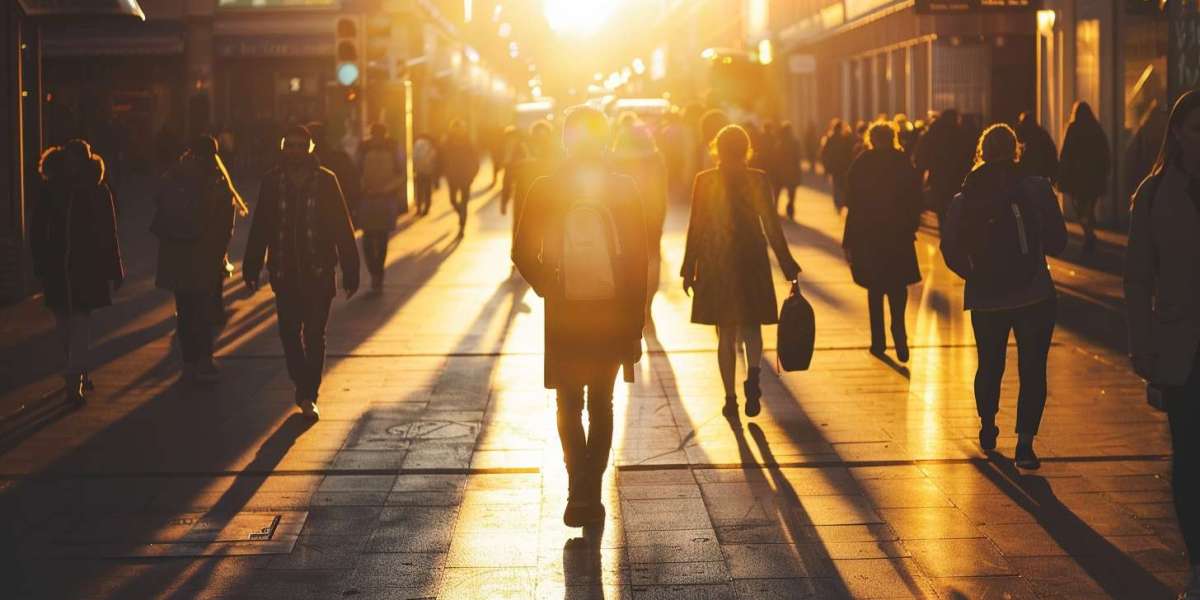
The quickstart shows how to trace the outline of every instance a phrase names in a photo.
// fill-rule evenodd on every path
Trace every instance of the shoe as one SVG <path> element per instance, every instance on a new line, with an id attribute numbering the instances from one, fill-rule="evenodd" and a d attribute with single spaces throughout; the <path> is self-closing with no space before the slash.
<path id="1" fill-rule="evenodd" d="M 744 383 L 744 391 L 746 399 L 745 413 L 747 417 L 756 417 L 761 411 L 761 405 L 760 401 L 762 394 L 761 388 L 759 382 L 760 368 L 751 368 L 748 374 L 748 378 Z"/>
<path id="2" fill-rule="evenodd" d="M 995 450 L 999 429 L 993 422 L 992 424 L 983 424 L 979 432 L 979 441 L 981 449 L 985 451 L 990 451 Z"/>
<path id="3" fill-rule="evenodd" d="M 65 384 L 65 401 L 72 406 L 83 406 L 86 402 L 86 397 L 84 387 L 84 381 L 82 375 L 77 377 L 68 377 Z"/>
<path id="4" fill-rule="evenodd" d="M 220 379 L 219 370 L 210 357 L 207 361 L 202 361 L 195 364 L 192 371 L 192 378 L 196 383 L 205 384 L 217 383 Z"/>
<path id="5" fill-rule="evenodd" d="M 732 395 L 726 397 L 724 405 L 722 409 L 722 414 L 727 418 L 733 419 L 738 416 L 737 396 Z"/>
<path id="6" fill-rule="evenodd" d="M 874 356 L 879 357 L 885 356 L 886 350 L 885 346 L 872 344 L 869 348 L 869 353 Z"/>
<path id="7" fill-rule="evenodd" d="M 906 337 L 893 335 L 895 342 L 895 350 L 897 361 L 901 363 L 907 363 L 910 358 L 910 350 L 907 343 Z"/>
<path id="8" fill-rule="evenodd" d="M 583 499 L 581 494 L 577 493 L 569 497 L 563 515 L 563 524 L 569 527 L 582 527 L 586 525 L 590 522 L 590 516 L 593 512 L 593 509 L 587 501 Z"/>
<path id="9" fill-rule="evenodd" d="M 307 398 L 301 399 L 300 406 L 303 416 L 315 421 L 319 419 L 319 411 L 314 400 Z"/>
<path id="10" fill-rule="evenodd" d="M 94 391 L 95 387 L 93 380 L 90 377 L 89 373 L 86 370 L 82 372 L 83 389 L 88 392 Z"/>
<path id="11" fill-rule="evenodd" d="M 1028 470 L 1035 470 L 1040 468 L 1040 460 L 1034 451 L 1032 441 L 1025 443 L 1018 443 L 1015 453 L 1014 461 L 1017 467 Z"/>

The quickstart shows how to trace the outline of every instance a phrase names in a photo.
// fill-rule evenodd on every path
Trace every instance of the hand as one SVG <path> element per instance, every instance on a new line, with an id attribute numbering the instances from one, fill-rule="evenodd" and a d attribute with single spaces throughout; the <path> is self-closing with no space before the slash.
<path id="1" fill-rule="evenodd" d="M 259 273 L 252 273 L 243 272 L 243 282 L 248 289 L 253 293 L 257 291 L 259 286 L 258 280 L 259 278 Z"/>
<path id="2" fill-rule="evenodd" d="M 1131 356 L 1133 368 L 1137 375 L 1147 381 L 1151 380 L 1152 375 L 1154 370 L 1155 356 L 1150 354 L 1136 353 Z"/>
<path id="3" fill-rule="evenodd" d="M 682 285 L 685 295 L 691 296 L 691 291 L 694 287 L 695 283 L 694 279 L 690 277 L 684 277 Z"/>
<path id="4" fill-rule="evenodd" d="M 631 342 L 626 352 L 626 358 L 627 362 L 634 364 L 638 363 L 641 359 L 643 355 L 642 344 L 642 340 L 639 336 Z"/>

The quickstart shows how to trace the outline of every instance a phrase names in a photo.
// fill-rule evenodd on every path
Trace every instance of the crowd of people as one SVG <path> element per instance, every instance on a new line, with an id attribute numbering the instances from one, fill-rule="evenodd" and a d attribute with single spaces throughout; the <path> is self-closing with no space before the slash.
<path id="1" fill-rule="evenodd" d="M 922 280 L 914 246 L 923 211 L 938 214 L 942 259 L 965 282 L 964 309 L 970 311 L 979 360 L 974 383 L 981 450 L 995 451 L 999 432 L 996 422 L 1009 336 L 1015 335 L 1019 365 L 1015 465 L 1028 470 L 1041 466 L 1034 445 L 1047 400 L 1046 365 L 1057 317 L 1056 290 L 1046 259 L 1065 250 L 1068 235 L 1054 186 L 1068 197 L 1081 218 L 1088 246 L 1094 245 L 1094 207 L 1107 175 L 1107 143 L 1087 103 L 1077 104 L 1060 154 L 1050 136 L 1026 113 L 1015 125 L 993 124 L 976 136 L 951 109 L 924 125 L 899 116 L 855 127 L 836 119 L 818 143 L 796 138 L 789 124 L 762 127 L 732 123 L 722 111 L 669 115 L 655 128 L 630 112 L 611 118 L 586 106 L 569 110 L 558 132 L 549 120 L 505 132 L 492 170 L 501 212 L 512 213 L 513 267 L 545 301 L 545 386 L 556 391 L 558 428 L 569 479 L 564 523 L 580 527 L 604 517 L 600 493 L 612 442 L 612 398 L 618 372 L 631 381 L 645 338 L 654 334 L 650 308 L 659 282 L 663 228 L 671 196 L 690 188 L 690 214 L 680 275 L 684 292 L 692 296 L 691 322 L 715 327 L 726 418 L 739 419 L 736 367 L 740 352 L 747 372 L 741 389 L 747 418 L 761 413 L 762 326 L 778 322 L 779 312 L 769 255 L 773 253 L 785 279 L 795 282 L 801 273 L 782 231 L 778 198 L 787 197 L 782 214 L 795 219 L 795 190 L 803 179 L 802 159 L 821 164 L 845 219 L 842 245 L 853 282 L 866 289 L 871 353 L 882 356 L 888 347 L 883 302 L 888 301 L 892 346 L 899 363 L 911 359 L 904 322 L 908 286 Z M 359 254 L 353 231 L 363 229 L 362 257 L 376 290 L 382 285 L 387 241 L 406 204 L 405 155 L 383 125 L 375 125 L 356 158 L 323 143 L 319 125 L 290 127 L 279 142 L 280 161 L 262 179 L 242 266 L 243 283 L 255 291 L 264 267 L 274 294 L 280 335 L 299 410 L 315 419 L 325 356 L 325 330 L 338 282 L 348 298 L 359 289 Z M 1158 160 L 1134 196 L 1125 279 L 1133 369 L 1164 390 L 1174 449 L 1174 491 L 1179 520 L 1193 563 L 1200 562 L 1200 445 L 1191 434 L 1200 426 L 1200 339 L 1191 244 L 1200 220 L 1200 92 L 1183 94 L 1170 114 Z M 90 313 L 111 303 L 125 276 L 112 194 L 105 182 L 103 161 L 82 139 L 46 150 L 40 166 L 46 189 L 32 216 L 34 262 L 63 345 L 68 398 L 82 403 L 89 383 L 86 358 Z M 218 140 L 205 136 L 195 139 L 162 179 L 152 231 L 160 239 L 156 286 L 174 293 L 184 378 L 200 384 L 218 378 L 212 346 L 233 224 L 249 212 L 220 158 Z M 445 178 L 462 237 L 481 160 L 464 121 L 454 121 L 443 140 L 418 135 L 413 150 L 417 215 L 429 214 L 433 189 Z M 1200 566 L 1191 591 L 1200 593 Z"/>

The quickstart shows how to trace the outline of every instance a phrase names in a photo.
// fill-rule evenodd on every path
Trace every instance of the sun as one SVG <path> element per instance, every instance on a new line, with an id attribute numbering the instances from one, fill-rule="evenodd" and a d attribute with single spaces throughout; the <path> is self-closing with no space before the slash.
<path id="1" fill-rule="evenodd" d="M 598 31 L 625 0 L 542 0 L 543 11 L 551 28 L 559 34 L 589 35 Z"/>

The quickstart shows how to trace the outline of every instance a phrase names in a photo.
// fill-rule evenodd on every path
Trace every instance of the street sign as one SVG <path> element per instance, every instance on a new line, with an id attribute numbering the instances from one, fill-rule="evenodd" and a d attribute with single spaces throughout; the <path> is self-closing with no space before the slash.
<path id="1" fill-rule="evenodd" d="M 1017 11 L 1027 11 L 1040 9 L 1042 5 L 1042 0 L 915 0 L 915 11 L 919 14 L 958 14 L 984 12 Z"/>

